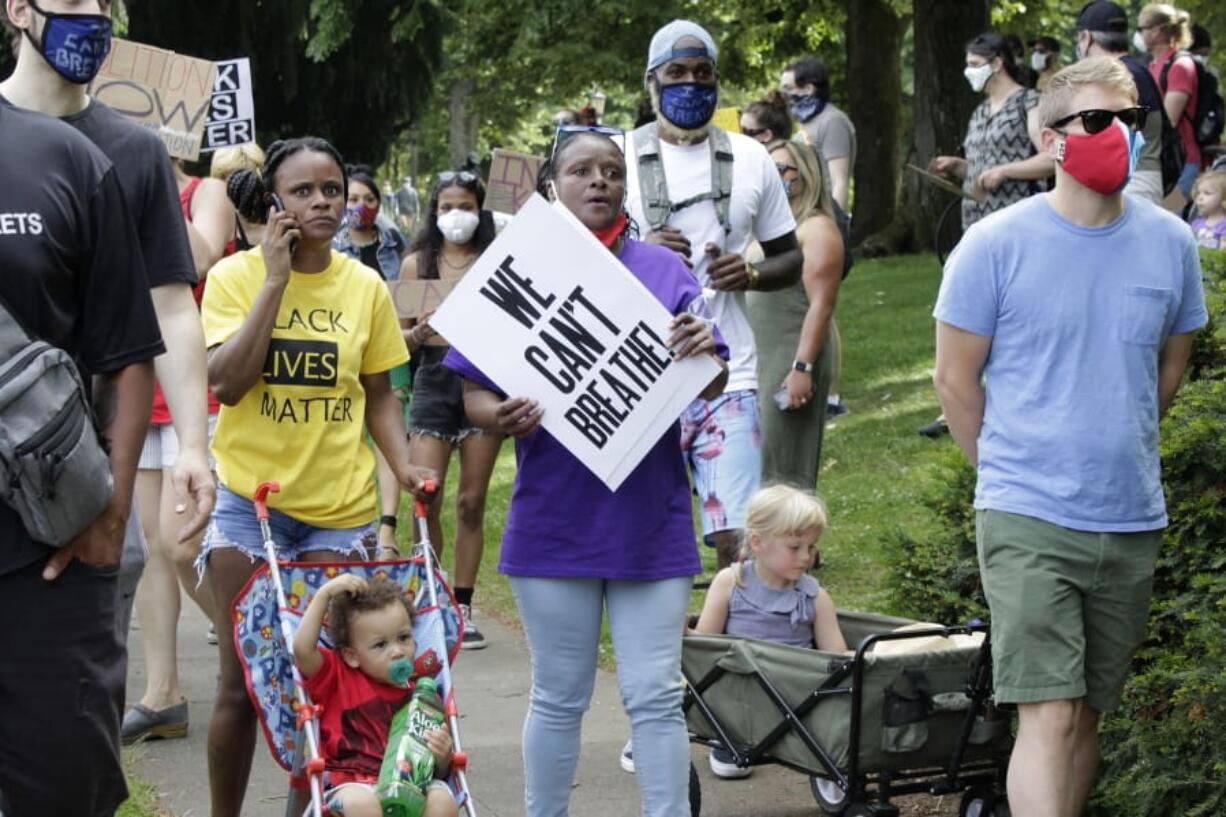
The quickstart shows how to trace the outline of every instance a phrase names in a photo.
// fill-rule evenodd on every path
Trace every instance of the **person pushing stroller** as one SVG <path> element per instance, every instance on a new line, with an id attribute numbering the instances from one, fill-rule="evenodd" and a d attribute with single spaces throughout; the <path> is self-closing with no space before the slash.
<path id="1" fill-rule="evenodd" d="M 354 574 L 341 574 L 322 585 L 307 607 L 293 643 L 293 654 L 311 699 L 322 708 L 320 723 L 322 752 L 325 759 L 325 805 L 329 812 L 354 817 L 379 817 L 383 811 L 374 787 L 386 749 L 392 717 L 409 699 L 413 687 L 391 683 L 392 663 L 404 659 L 412 660 L 415 653 L 412 606 L 400 587 L 382 576 L 369 581 Z M 435 759 L 435 777 L 426 788 L 423 817 L 454 817 L 459 814 L 455 798 L 445 780 L 450 770 L 453 741 L 446 728 L 426 732 L 425 739 Z M 335 649 L 321 648 L 318 642 L 326 613 Z"/>

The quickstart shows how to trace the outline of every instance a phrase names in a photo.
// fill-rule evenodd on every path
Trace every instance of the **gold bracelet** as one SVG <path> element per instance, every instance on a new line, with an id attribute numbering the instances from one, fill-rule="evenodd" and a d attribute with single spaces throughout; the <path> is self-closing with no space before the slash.
<path id="1" fill-rule="evenodd" d="M 751 262 L 745 261 L 745 269 L 747 277 L 746 288 L 748 290 L 756 289 L 761 276 L 760 272 Z"/>

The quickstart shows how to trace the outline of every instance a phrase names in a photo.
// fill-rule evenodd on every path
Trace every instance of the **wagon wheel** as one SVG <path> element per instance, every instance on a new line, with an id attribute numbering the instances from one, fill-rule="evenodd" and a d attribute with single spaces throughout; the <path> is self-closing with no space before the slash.
<path id="1" fill-rule="evenodd" d="M 836 817 L 843 814 L 848 806 L 848 796 L 846 791 L 835 781 L 829 778 L 817 776 L 810 776 L 810 783 L 812 795 L 820 808 L 827 814 Z"/>
<path id="2" fill-rule="evenodd" d="M 692 760 L 689 769 L 689 799 L 691 811 L 691 817 L 699 817 L 701 810 L 702 795 L 700 779 Z"/>

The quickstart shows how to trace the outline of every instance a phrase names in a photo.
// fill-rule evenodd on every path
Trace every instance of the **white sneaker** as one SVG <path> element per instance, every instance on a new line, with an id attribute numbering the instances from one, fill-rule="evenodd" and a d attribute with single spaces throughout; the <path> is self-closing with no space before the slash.
<path id="1" fill-rule="evenodd" d="M 632 744 L 629 740 L 623 748 L 619 756 L 619 764 L 623 771 L 631 774 L 635 774 L 635 768 L 632 749 Z"/>
<path id="2" fill-rule="evenodd" d="M 461 648 L 466 650 L 475 649 L 483 649 L 488 645 L 485 637 L 476 627 L 473 621 L 472 609 L 470 605 L 460 604 L 459 606 L 464 624 L 464 628 L 461 641 Z"/>

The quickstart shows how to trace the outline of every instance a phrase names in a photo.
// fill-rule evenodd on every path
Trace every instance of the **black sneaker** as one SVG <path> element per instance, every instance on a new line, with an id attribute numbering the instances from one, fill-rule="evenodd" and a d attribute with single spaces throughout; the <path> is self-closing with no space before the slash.
<path id="1" fill-rule="evenodd" d="M 471 605 L 459 604 L 464 625 L 461 643 L 461 648 L 466 650 L 475 649 L 483 649 L 488 645 L 485 636 L 475 627 Z"/>
<path id="2" fill-rule="evenodd" d="M 827 420 L 832 420 L 849 413 L 849 409 L 841 399 L 827 402 L 825 415 Z"/>
<path id="3" fill-rule="evenodd" d="M 723 747 L 714 747 L 711 751 L 709 761 L 712 772 L 718 777 L 724 779 L 742 779 L 752 775 L 752 768 L 737 766 L 731 753 Z"/>
<path id="4" fill-rule="evenodd" d="M 932 439 L 936 439 L 944 435 L 949 433 L 949 427 L 943 415 L 930 423 L 917 429 L 919 434 Z"/>

